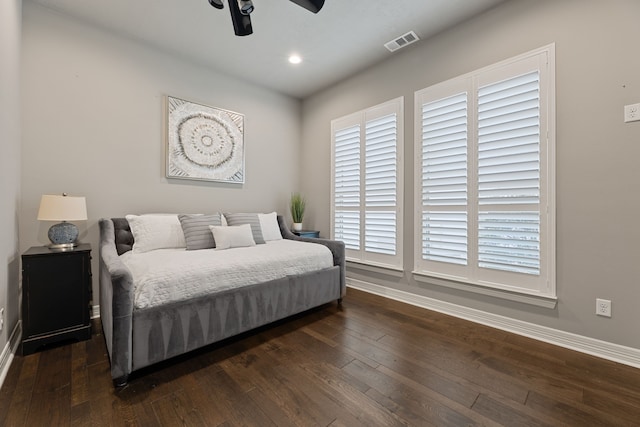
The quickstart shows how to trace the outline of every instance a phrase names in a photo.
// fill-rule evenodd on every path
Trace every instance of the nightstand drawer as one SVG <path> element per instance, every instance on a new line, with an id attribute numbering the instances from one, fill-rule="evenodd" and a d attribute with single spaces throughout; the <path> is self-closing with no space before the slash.
<path id="1" fill-rule="evenodd" d="M 293 235 L 294 234 L 301 237 L 315 238 L 319 238 L 319 231 L 311 230 L 301 230 L 299 231 L 293 231 Z"/>

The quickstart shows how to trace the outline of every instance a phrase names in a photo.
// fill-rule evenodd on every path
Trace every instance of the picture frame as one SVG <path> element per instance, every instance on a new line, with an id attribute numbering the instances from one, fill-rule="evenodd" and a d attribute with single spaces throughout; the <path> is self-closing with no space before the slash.
<path id="1" fill-rule="evenodd" d="M 172 179 L 182 179 L 243 184 L 245 176 L 244 165 L 244 114 L 192 102 L 168 95 L 165 97 L 166 115 L 166 177 Z"/>

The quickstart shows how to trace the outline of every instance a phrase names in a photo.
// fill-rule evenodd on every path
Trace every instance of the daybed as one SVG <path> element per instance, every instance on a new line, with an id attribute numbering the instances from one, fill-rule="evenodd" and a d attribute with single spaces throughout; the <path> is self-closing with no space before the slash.
<path id="1" fill-rule="evenodd" d="M 257 282 L 216 287 L 217 275 L 212 281 L 209 273 L 206 293 L 194 291 L 191 295 L 169 295 L 169 300 L 141 299 L 131 270 L 126 263 L 134 242 L 129 222 L 124 218 L 100 219 L 100 316 L 111 365 L 111 374 L 115 386 L 124 386 L 132 372 L 153 364 L 335 300 L 340 303 L 345 291 L 345 255 L 343 242 L 324 239 L 301 238 L 291 233 L 281 217 L 274 214 L 274 227 L 281 232 L 282 242 L 268 246 L 274 242 L 247 248 L 219 251 L 215 249 L 195 250 L 178 250 L 176 258 L 183 260 L 197 253 L 213 258 L 224 253 L 228 257 L 242 254 L 263 253 L 254 257 L 257 261 L 269 247 L 272 253 L 280 253 L 280 247 L 294 244 L 328 252 L 329 265 L 321 269 Z M 173 281 L 172 288 L 180 291 L 189 285 L 181 276 L 171 273 L 166 276 Z M 248 266 L 254 261 L 244 261 Z"/>

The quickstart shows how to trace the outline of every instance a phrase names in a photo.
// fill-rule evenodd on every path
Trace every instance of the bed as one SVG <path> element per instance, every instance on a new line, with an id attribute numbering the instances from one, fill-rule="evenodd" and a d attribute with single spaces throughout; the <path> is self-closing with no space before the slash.
<path id="1" fill-rule="evenodd" d="M 213 249 L 193 250 L 162 248 L 133 254 L 135 242 L 130 224 L 131 218 L 100 219 L 99 274 L 101 322 L 111 365 L 111 375 L 116 388 L 126 385 L 131 373 L 142 368 L 241 333 L 333 301 L 340 303 L 345 293 L 345 255 L 343 242 L 321 239 L 302 238 L 291 233 L 281 216 L 273 216 L 280 239 L 256 245 L 225 250 Z"/>

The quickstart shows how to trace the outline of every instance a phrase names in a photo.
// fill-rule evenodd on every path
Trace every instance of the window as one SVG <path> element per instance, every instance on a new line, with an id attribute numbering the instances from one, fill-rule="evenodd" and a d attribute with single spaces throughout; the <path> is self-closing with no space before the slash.
<path id="1" fill-rule="evenodd" d="M 344 241 L 348 260 L 397 269 L 402 269 L 402 184 L 403 98 L 401 97 L 372 108 L 332 121 L 332 187 L 331 226 L 332 238 Z"/>
<path id="2" fill-rule="evenodd" d="M 417 92 L 415 96 L 416 118 L 416 223 L 415 272 L 465 283 L 555 298 L 554 154 L 554 49 L 552 45 Z"/>

